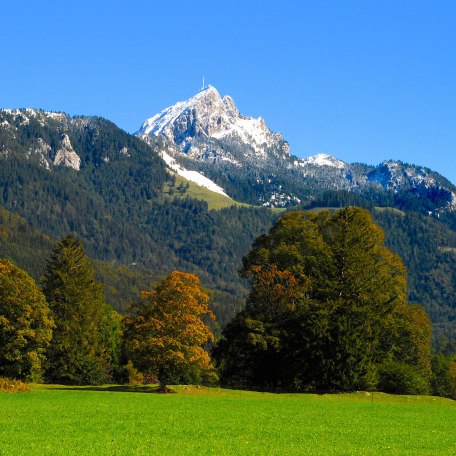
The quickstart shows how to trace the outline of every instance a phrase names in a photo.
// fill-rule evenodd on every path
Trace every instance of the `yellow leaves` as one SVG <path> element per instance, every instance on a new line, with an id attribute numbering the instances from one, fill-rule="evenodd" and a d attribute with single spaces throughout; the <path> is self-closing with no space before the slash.
<path id="1" fill-rule="evenodd" d="M 205 315 L 212 319 L 216 318 L 209 309 L 209 295 L 200 288 L 200 280 L 196 275 L 178 271 L 174 271 L 151 290 L 141 292 L 142 305 L 134 307 L 133 314 L 125 316 L 125 336 L 127 349 L 136 365 L 146 372 L 153 370 L 158 371 L 165 366 L 181 367 L 191 365 L 201 368 L 206 368 L 210 366 L 210 358 L 207 352 L 203 349 L 202 345 L 215 339 L 210 329 L 200 318 Z"/>
<path id="2" fill-rule="evenodd" d="M 423 375 L 429 376 L 431 372 L 431 358 L 430 343 L 432 328 L 430 319 L 426 311 L 420 306 L 416 304 L 408 305 L 402 304 L 395 307 L 393 313 L 391 322 L 396 340 L 396 355 L 400 361 L 416 366 Z"/>

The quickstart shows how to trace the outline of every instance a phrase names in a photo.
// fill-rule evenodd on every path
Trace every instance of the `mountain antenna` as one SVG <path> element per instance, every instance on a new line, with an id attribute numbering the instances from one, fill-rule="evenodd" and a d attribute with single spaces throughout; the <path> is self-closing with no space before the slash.
<path id="1" fill-rule="evenodd" d="M 202 90 L 204 90 L 205 86 L 205 77 L 203 76 Z"/>

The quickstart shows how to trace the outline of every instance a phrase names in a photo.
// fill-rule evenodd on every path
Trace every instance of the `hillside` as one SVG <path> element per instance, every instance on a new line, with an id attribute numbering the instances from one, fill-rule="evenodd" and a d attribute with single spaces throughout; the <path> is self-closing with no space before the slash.
<path id="1" fill-rule="evenodd" d="M 150 271 L 139 275 L 157 280 L 175 268 L 196 273 L 202 277 L 204 285 L 214 290 L 214 308 L 224 307 L 216 313 L 223 324 L 240 305 L 246 288 L 237 275 L 242 255 L 247 252 L 254 238 L 267 229 L 276 215 L 265 209 L 229 206 L 216 195 L 203 189 L 188 188 L 166 166 L 159 153 L 164 142 L 158 138 L 151 146 L 121 130 L 109 121 L 98 118 L 71 118 L 65 115 L 32 110 L 14 112 L 0 111 L 5 127 L 0 129 L 0 142 L 3 152 L 0 157 L 0 206 L 22 217 L 34 228 L 55 239 L 59 239 L 72 230 L 83 240 L 87 252 L 92 258 L 114 266 L 126 266 L 129 271 Z M 72 151 L 73 163 L 55 160 L 64 147 Z M 212 206 L 225 207 L 219 211 L 209 211 L 208 203 L 188 196 L 197 192 L 200 199 L 203 195 Z M 114 302 L 117 309 L 126 305 L 118 302 Z M 36 265 L 32 263 L 31 268 L 37 271 Z"/>
<path id="2" fill-rule="evenodd" d="M 385 230 L 385 237 L 386 245 L 401 256 L 408 270 L 408 285 L 409 301 L 421 304 L 428 312 L 433 323 L 434 345 L 439 337 L 444 336 L 450 339 L 456 339 L 456 233 L 443 223 L 430 217 L 411 212 L 402 214 L 392 210 L 377 210 L 373 213 L 376 222 Z"/>
<path id="3" fill-rule="evenodd" d="M 108 301 L 120 311 L 138 295 L 138 291 L 175 269 L 196 273 L 202 278 L 204 286 L 211 289 L 213 306 L 220 324 L 224 325 L 242 305 L 246 292 L 246 285 L 238 276 L 242 256 L 249 250 L 254 239 L 267 231 L 280 213 L 264 208 L 237 205 L 233 200 L 186 181 L 167 166 L 162 156 L 173 148 L 167 139 L 153 136 L 146 142 L 123 131 L 104 118 L 76 117 L 33 110 L 17 111 L 0 111 L 0 209 L 0 257 L 8 256 L 38 278 L 53 241 L 72 231 L 83 241 L 87 252 L 97 263 L 98 272 L 106 285 Z M 336 189 L 322 191 L 308 204 L 298 204 L 295 208 L 362 206 L 374 211 L 375 220 L 385 229 L 387 245 L 402 257 L 409 270 L 410 299 L 423 305 L 430 314 L 434 325 L 435 336 L 456 339 L 456 291 L 455 258 L 456 240 L 454 212 L 443 206 L 435 213 L 436 204 L 444 204 L 447 193 L 434 191 L 424 194 L 407 190 L 377 194 Z M 327 157 L 309 161 L 309 166 L 327 167 Z M 384 210 L 375 210 L 379 197 Z M 335 170 L 342 164 L 329 160 Z M 409 165 L 400 172 L 418 168 Z"/>

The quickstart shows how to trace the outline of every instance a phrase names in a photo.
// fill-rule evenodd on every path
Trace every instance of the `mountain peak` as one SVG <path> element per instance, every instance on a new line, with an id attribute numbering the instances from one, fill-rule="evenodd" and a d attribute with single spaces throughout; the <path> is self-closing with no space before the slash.
<path id="1" fill-rule="evenodd" d="M 221 107 L 224 105 L 223 100 L 214 86 L 208 86 L 187 100 L 178 102 L 145 121 L 142 125 L 140 129 L 136 134 L 139 135 L 161 135 L 166 137 L 173 142 L 173 136 L 169 126 L 174 124 L 181 116 L 188 112 L 195 111 L 200 114 L 206 107 L 206 111 L 213 110 L 216 106 Z"/>
<path id="2" fill-rule="evenodd" d="M 237 108 L 233 99 L 227 95 L 222 98 L 216 88 L 212 86 L 208 86 L 186 101 L 179 102 L 146 120 L 136 134 L 140 136 L 146 136 L 150 135 L 163 136 L 182 150 L 185 154 L 203 161 L 214 161 L 227 160 L 233 163 L 237 162 L 235 155 L 241 155 L 265 159 L 272 154 L 277 156 L 289 155 L 288 145 L 283 139 L 281 134 L 276 134 L 270 131 L 263 119 L 242 116 Z M 234 153 L 225 151 L 231 148 Z"/>
<path id="3" fill-rule="evenodd" d="M 347 167 L 346 163 L 334 157 L 327 154 L 320 153 L 315 155 L 299 160 L 301 166 L 311 165 L 316 166 L 325 166 L 342 169 Z"/>

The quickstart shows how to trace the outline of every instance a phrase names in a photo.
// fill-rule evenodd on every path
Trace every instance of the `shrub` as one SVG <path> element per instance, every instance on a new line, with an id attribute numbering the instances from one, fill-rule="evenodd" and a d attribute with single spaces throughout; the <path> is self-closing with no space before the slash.
<path id="1" fill-rule="evenodd" d="M 456 400 L 456 364 L 455 357 L 445 357 L 442 355 L 435 355 L 432 360 L 432 375 L 431 382 L 432 394 L 438 396 L 451 398 Z"/>
<path id="2" fill-rule="evenodd" d="M 12 379 L 4 377 L 0 377 L 0 392 L 27 392 L 30 390 L 28 385 L 25 383 L 19 380 Z"/>
<path id="3" fill-rule="evenodd" d="M 409 394 L 413 395 L 424 394 L 429 394 L 429 384 L 427 380 L 417 372 L 417 370 L 411 366 L 403 363 L 395 362 L 391 362 L 380 365 L 378 370 L 379 376 L 379 390 L 389 393 L 398 394 Z"/>

